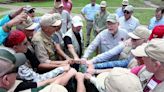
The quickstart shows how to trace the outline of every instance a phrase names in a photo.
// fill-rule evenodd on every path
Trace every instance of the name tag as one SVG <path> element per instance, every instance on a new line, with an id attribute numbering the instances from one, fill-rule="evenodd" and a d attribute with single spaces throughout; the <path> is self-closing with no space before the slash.
<path id="1" fill-rule="evenodd" d="M 158 84 L 157 82 L 151 79 L 147 85 L 152 91 Z"/>

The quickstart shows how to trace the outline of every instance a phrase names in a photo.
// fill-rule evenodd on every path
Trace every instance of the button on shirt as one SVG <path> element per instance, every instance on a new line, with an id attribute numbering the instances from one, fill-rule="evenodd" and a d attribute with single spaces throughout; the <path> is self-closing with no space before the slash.
<path id="1" fill-rule="evenodd" d="M 164 25 L 164 17 L 163 17 L 158 21 L 157 22 L 156 17 L 153 17 L 150 21 L 150 23 L 148 27 L 149 30 L 153 30 L 154 27 L 158 25 Z"/>
<path id="2" fill-rule="evenodd" d="M 99 46 L 100 46 L 100 53 L 106 52 L 107 51 L 111 49 L 117 45 L 120 43 L 118 42 L 128 39 L 127 31 L 123 29 L 121 29 L 119 28 L 116 34 L 113 36 L 111 32 L 107 29 L 106 29 L 99 33 L 89 46 L 85 51 L 83 56 L 84 58 L 88 58 L 95 49 Z"/>
<path id="3" fill-rule="evenodd" d="M 95 6 L 90 5 L 92 4 L 88 4 L 80 11 L 84 14 L 85 14 L 86 19 L 91 21 L 95 20 L 94 19 L 95 14 L 99 12 L 100 10 L 100 6 L 97 4 L 95 4 Z"/>
<path id="4" fill-rule="evenodd" d="M 134 31 L 136 27 L 140 25 L 140 23 L 138 19 L 133 16 L 131 16 L 131 18 L 127 20 L 126 21 L 124 16 L 120 18 L 119 19 L 120 26 L 118 27 L 120 27 L 127 30 L 129 32 L 130 32 Z"/>

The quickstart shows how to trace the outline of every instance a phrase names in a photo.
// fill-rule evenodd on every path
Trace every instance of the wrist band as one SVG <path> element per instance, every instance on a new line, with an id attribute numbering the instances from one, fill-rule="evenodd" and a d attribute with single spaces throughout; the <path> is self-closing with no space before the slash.
<path id="1" fill-rule="evenodd" d="M 11 29 L 11 26 L 10 28 L 7 24 L 5 26 L 8 31 L 12 30 Z"/>

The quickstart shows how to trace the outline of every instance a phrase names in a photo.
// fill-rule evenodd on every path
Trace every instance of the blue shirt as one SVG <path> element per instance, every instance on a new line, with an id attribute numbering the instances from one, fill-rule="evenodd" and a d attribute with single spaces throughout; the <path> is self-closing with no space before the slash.
<path id="1" fill-rule="evenodd" d="M 8 36 L 8 32 L 5 32 L 2 27 L 4 24 L 10 21 L 9 15 L 8 15 L 4 16 L 4 17 L 0 19 L 0 45 L 2 45 L 2 44 L 7 37 Z"/>
<path id="2" fill-rule="evenodd" d="M 118 55 L 122 52 L 125 46 L 122 42 L 121 44 L 120 44 L 113 48 L 103 53 L 98 55 L 92 59 L 93 63 L 101 63 L 108 60 L 113 57 L 113 56 Z"/>
<path id="3" fill-rule="evenodd" d="M 126 30 L 119 28 L 118 29 L 117 33 L 113 36 L 111 32 L 107 29 L 104 30 L 100 32 L 90 44 L 84 52 L 83 58 L 88 58 L 96 49 L 96 48 L 100 47 L 99 48 L 100 53 L 103 53 L 113 48 L 118 45 L 120 41 L 124 41 L 124 40 L 128 39 L 129 36 L 128 35 Z"/>
<path id="4" fill-rule="evenodd" d="M 39 31 L 41 27 L 40 28 L 40 23 L 41 17 L 35 17 L 31 20 L 35 23 L 37 23 L 37 25 L 35 29 L 35 31 Z"/>
<path id="5" fill-rule="evenodd" d="M 90 5 L 92 4 L 88 4 L 84 7 L 83 8 L 81 11 L 85 16 L 87 20 L 93 21 L 94 19 L 95 14 L 97 14 L 100 10 L 100 6 L 97 4 L 95 4 L 95 6 Z"/>
<path id="6" fill-rule="evenodd" d="M 124 11 L 123 13 L 122 7 L 119 7 L 115 12 L 118 16 L 119 17 L 125 16 L 124 15 Z"/>
<path id="7" fill-rule="evenodd" d="M 112 61 L 107 61 L 102 63 L 94 64 L 94 68 L 97 69 L 103 69 L 117 67 L 122 67 L 127 68 L 127 67 L 129 63 L 133 58 L 133 57 L 131 54 L 128 58 L 120 60 Z"/>
<path id="8" fill-rule="evenodd" d="M 148 28 L 149 30 L 153 30 L 154 27 L 158 25 L 164 25 L 164 17 L 163 17 L 158 21 L 157 22 L 156 17 L 153 17 L 150 21 L 150 25 L 149 23 Z"/>
<path id="9" fill-rule="evenodd" d="M 10 21 L 10 19 L 9 15 L 5 15 L 7 16 L 2 16 L 4 17 L 0 19 L 0 26 L 2 26 L 6 23 Z"/>

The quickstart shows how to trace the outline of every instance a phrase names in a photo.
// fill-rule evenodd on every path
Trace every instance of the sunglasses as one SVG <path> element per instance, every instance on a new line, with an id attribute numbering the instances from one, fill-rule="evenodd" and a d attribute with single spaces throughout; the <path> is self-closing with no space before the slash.
<path id="1" fill-rule="evenodd" d="M 132 41 L 135 42 L 141 39 L 135 39 L 131 38 Z"/>
<path id="2" fill-rule="evenodd" d="M 34 13 L 35 12 L 32 8 L 29 12 L 28 10 L 28 13 Z"/>
<path id="3" fill-rule="evenodd" d="M 124 13 L 129 14 L 130 14 L 130 12 L 125 10 Z"/>

